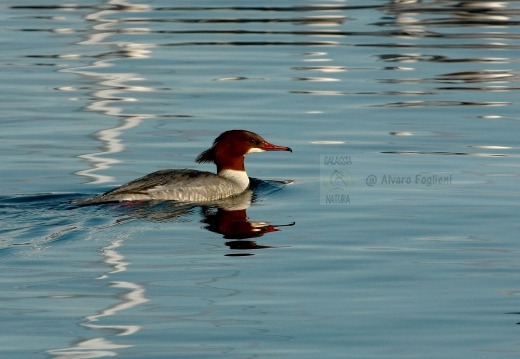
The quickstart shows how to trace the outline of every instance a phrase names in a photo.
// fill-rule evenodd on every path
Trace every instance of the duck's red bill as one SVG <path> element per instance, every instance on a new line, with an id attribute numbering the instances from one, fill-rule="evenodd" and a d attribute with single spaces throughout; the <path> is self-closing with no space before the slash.
<path id="1" fill-rule="evenodd" d="M 292 152 L 292 149 L 288 147 L 275 145 L 272 144 L 267 142 L 264 142 L 263 145 L 263 149 L 266 151 L 287 151 Z"/>

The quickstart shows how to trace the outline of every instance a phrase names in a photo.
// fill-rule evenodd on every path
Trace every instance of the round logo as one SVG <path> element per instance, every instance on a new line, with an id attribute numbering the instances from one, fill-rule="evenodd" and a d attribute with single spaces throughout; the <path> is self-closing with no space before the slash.
<path id="1" fill-rule="evenodd" d="M 341 192 L 346 191 L 348 187 L 353 185 L 353 180 L 351 175 L 346 169 L 342 168 L 334 168 L 329 171 L 325 172 L 322 179 L 323 184 L 328 191 L 335 192 Z"/>

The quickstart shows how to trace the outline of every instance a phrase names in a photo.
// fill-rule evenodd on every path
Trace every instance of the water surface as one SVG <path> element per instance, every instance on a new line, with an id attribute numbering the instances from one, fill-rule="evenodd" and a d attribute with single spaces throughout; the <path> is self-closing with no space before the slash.
<path id="1" fill-rule="evenodd" d="M 517 358 L 520 315 L 518 280 L 519 120 L 519 1 L 373 1 L 223 3 L 90 1 L 64 5 L 47 1 L 1 4 L 2 53 L 0 57 L 1 92 L 0 261 L 1 269 L 0 351 L 4 357 L 37 358 L 165 357 L 396 358 Z M 167 168 L 214 169 L 193 161 L 222 131 L 239 127 L 259 133 L 270 142 L 293 148 L 294 152 L 253 154 L 245 160 L 249 175 L 258 179 L 252 192 L 221 205 L 186 206 L 164 203 L 78 207 L 70 202 L 95 195 L 155 170 Z"/>

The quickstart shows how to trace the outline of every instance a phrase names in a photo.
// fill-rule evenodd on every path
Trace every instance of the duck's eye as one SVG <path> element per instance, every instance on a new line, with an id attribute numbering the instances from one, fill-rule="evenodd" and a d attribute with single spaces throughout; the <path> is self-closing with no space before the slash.
<path id="1" fill-rule="evenodd" d="M 250 143 L 255 144 L 256 144 L 256 143 L 255 139 L 251 138 L 249 141 Z"/>

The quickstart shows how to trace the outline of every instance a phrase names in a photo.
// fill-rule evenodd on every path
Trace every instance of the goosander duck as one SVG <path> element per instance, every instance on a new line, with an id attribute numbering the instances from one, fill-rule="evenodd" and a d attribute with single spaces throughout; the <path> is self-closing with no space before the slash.
<path id="1" fill-rule="evenodd" d="M 246 155 L 254 152 L 273 151 L 292 151 L 290 147 L 279 146 L 271 144 L 255 133 L 244 130 L 231 130 L 222 133 L 214 141 L 212 147 L 203 152 L 197 157 L 196 162 L 201 163 L 215 163 L 217 167 L 217 175 L 211 172 L 188 169 L 174 169 L 157 171 L 140 178 L 86 201 L 86 204 L 97 204 L 111 202 L 153 200 L 169 200 L 194 203 L 214 201 L 240 194 L 249 188 L 250 180 L 245 170 L 244 161 Z"/>

